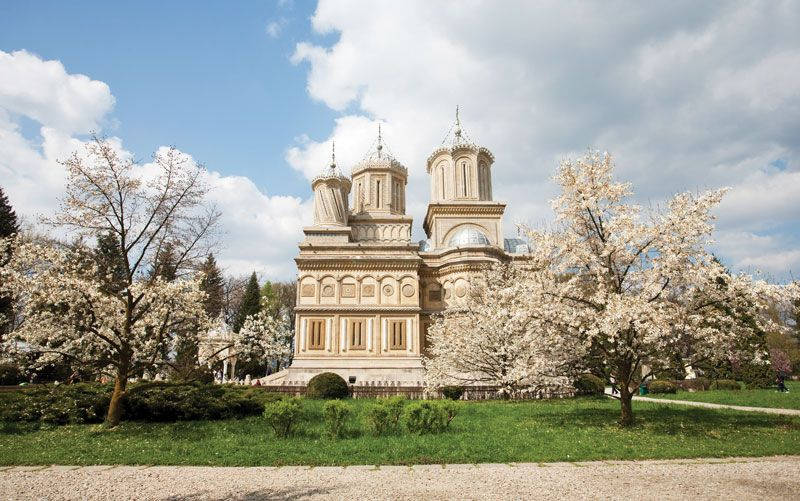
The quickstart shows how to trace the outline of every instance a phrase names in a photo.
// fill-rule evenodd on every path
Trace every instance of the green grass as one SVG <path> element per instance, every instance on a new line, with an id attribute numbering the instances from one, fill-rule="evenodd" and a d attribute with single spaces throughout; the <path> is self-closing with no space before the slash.
<path id="1" fill-rule="evenodd" d="M 107 429 L 100 425 L 75 425 L 35 430 L 6 430 L 0 434 L 0 465 L 72 464 L 271 465 L 329 465 L 576 461 L 583 460 L 755 456 L 800 453 L 800 418 L 751 413 L 668 406 L 644 402 L 634 402 L 638 425 L 622 430 L 616 423 L 619 411 L 618 402 L 602 398 L 579 398 L 564 400 L 517 402 L 462 402 L 451 431 L 438 435 L 402 435 L 378 437 L 363 434 L 345 439 L 324 438 L 321 422 L 321 402 L 308 400 L 305 404 L 312 425 L 306 425 L 300 435 L 286 439 L 276 438 L 260 416 L 239 420 L 186 422 L 169 424 L 127 422 L 114 429 Z M 357 400 L 348 402 L 354 409 L 358 426 L 369 401 Z"/>
<path id="2" fill-rule="evenodd" d="M 705 402 L 720 404 L 758 407 L 800 409 L 800 382 L 789 381 L 785 383 L 790 391 L 782 394 L 775 389 L 759 389 L 734 391 L 726 390 L 714 390 L 694 392 L 679 391 L 675 394 L 647 395 L 655 398 Z"/>

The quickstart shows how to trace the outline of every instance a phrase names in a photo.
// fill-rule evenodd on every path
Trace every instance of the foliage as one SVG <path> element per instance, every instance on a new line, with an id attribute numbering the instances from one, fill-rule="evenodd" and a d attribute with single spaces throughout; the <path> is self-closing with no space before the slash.
<path id="1" fill-rule="evenodd" d="M 458 414 L 460 409 L 459 404 L 452 401 L 444 401 L 437 403 L 443 411 L 445 415 L 446 419 L 446 428 L 449 429 L 452 421 Z"/>
<path id="2" fill-rule="evenodd" d="M 366 413 L 366 422 L 367 428 L 373 435 L 378 436 L 401 432 L 401 419 L 403 414 L 403 410 L 408 400 L 403 397 L 398 396 L 379 400 L 375 403 L 369 406 Z"/>
<path id="3" fill-rule="evenodd" d="M 130 389 L 126 394 L 124 405 L 124 418 L 132 420 L 155 422 L 161 422 L 239 418 L 261 414 L 264 406 L 251 396 L 245 395 L 241 387 L 209 384 L 144 383 Z"/>
<path id="4" fill-rule="evenodd" d="M 19 231 L 19 226 L 16 214 L 2 188 L 0 186 L 0 239 L 8 238 L 15 234 Z M 11 298 L 6 294 L 0 293 L 0 340 L 2 340 L 4 332 L 7 328 L 13 315 L 13 303 Z M 4 265 L 6 261 L 10 258 L 9 254 L 0 248 L 0 266 Z"/>
<path id="5" fill-rule="evenodd" d="M 242 301 L 237 312 L 235 320 L 232 327 L 234 332 L 238 333 L 244 324 L 245 320 L 250 316 L 254 316 L 259 313 L 261 308 L 260 293 L 257 277 L 254 271 L 250 277 L 246 287 Z"/>
<path id="6" fill-rule="evenodd" d="M 776 374 L 786 376 L 790 375 L 792 372 L 792 364 L 786 352 L 777 348 L 770 349 L 770 359 L 772 371 Z"/>
<path id="7" fill-rule="evenodd" d="M 220 316 L 223 308 L 224 294 L 224 279 L 213 254 L 209 253 L 198 271 L 202 274 L 200 288 L 206 295 L 204 302 L 204 309 L 208 317 L 214 319 Z"/>
<path id="8" fill-rule="evenodd" d="M 671 394 L 677 392 L 677 386 L 674 382 L 663 380 L 653 380 L 648 383 L 647 387 L 649 392 L 655 394 L 665 394 L 669 393 Z"/>
<path id="9" fill-rule="evenodd" d="M 45 385 L 9 393 L 0 410 L 0 420 L 15 422 L 38 422 L 58 425 L 71 424 L 98 423 L 102 421 L 110 400 L 112 387 L 105 385 L 101 385 L 93 383 L 82 383 L 70 385 Z"/>
<path id="10" fill-rule="evenodd" d="M 711 380 L 705 377 L 697 377 L 695 378 L 676 381 L 677 386 L 683 390 L 690 391 L 705 391 L 709 389 L 711 384 Z"/>
<path id="11" fill-rule="evenodd" d="M 465 387 L 463 386 L 448 385 L 441 388 L 442 395 L 446 398 L 452 400 L 459 400 L 463 395 L 465 391 Z"/>
<path id="12" fill-rule="evenodd" d="M 438 433 L 445 431 L 449 424 L 449 413 L 441 403 L 429 401 L 414 401 L 405 407 L 404 416 L 406 427 L 409 432 L 417 434 Z"/>
<path id="13" fill-rule="evenodd" d="M 246 318 L 238 333 L 235 343 L 234 348 L 238 356 L 246 360 L 252 359 L 257 360 L 262 364 L 287 358 L 291 353 L 291 344 L 292 332 L 285 316 L 281 318 L 273 317 L 263 310 Z"/>
<path id="14" fill-rule="evenodd" d="M 768 309 L 798 296 L 799 285 L 774 286 L 745 275 L 730 274 L 707 250 L 713 228 L 713 212 L 726 190 L 714 190 L 698 195 L 683 192 L 668 202 L 664 210 L 646 212 L 640 207 L 626 202 L 632 193 L 629 185 L 613 181 L 613 162 L 609 154 L 592 151 L 580 159 L 562 161 L 555 178 L 562 192 L 552 203 L 556 218 L 552 229 L 520 228 L 530 242 L 531 252 L 524 277 L 509 284 L 509 295 L 527 299 L 519 308 L 537 324 L 528 354 L 537 359 L 544 348 L 568 372 L 576 366 L 570 361 L 593 352 L 601 373 L 614 379 L 620 387 L 621 425 L 631 425 L 634 420 L 631 397 L 642 380 L 652 375 L 641 368 L 648 367 L 657 373 L 674 367 L 679 357 L 684 366 L 730 358 L 758 363 L 767 355 L 754 336 L 760 333 L 787 328 L 770 318 Z"/>
<path id="15" fill-rule="evenodd" d="M 547 387 L 564 387 L 569 384 L 567 378 L 551 377 L 564 362 L 551 354 L 550 345 L 536 341 L 545 326 L 537 310 L 529 307 L 531 289 L 527 291 L 524 271 L 514 265 L 498 264 L 484 269 L 473 281 L 468 293 L 461 299 L 453 301 L 442 314 L 436 316 L 428 331 L 428 354 L 424 359 L 427 384 L 436 389 L 444 386 L 475 383 L 499 386 L 501 394 L 508 398 L 525 391 L 534 391 Z"/>
<path id="16" fill-rule="evenodd" d="M 16 363 L 0 363 L 0 386 L 9 385 L 17 385 L 28 380 L 24 372 Z"/>
<path id="17" fill-rule="evenodd" d="M 327 433 L 330 437 L 337 438 L 342 438 L 348 433 L 348 421 L 352 415 L 350 407 L 345 403 L 339 400 L 331 400 L 326 402 L 323 408 L 323 414 Z"/>
<path id="18" fill-rule="evenodd" d="M 741 390 L 741 386 L 738 381 L 733 380 L 723 379 L 712 381 L 710 386 L 710 390 L 718 390 L 737 391 Z"/>
<path id="19" fill-rule="evenodd" d="M 291 436 L 295 430 L 302 415 L 302 410 L 301 403 L 299 398 L 289 398 L 275 401 L 266 404 L 264 409 L 263 416 L 278 437 L 285 438 Z"/>
<path id="20" fill-rule="evenodd" d="M 314 375 L 308 383 L 306 391 L 307 398 L 324 399 L 336 399 L 347 398 L 349 395 L 349 389 L 345 380 L 340 376 L 334 373 L 328 372 Z"/>
<path id="21" fill-rule="evenodd" d="M 573 385 L 575 388 L 577 395 L 602 395 L 605 390 L 605 382 L 600 378 L 591 374 L 581 374 L 574 380 Z"/>

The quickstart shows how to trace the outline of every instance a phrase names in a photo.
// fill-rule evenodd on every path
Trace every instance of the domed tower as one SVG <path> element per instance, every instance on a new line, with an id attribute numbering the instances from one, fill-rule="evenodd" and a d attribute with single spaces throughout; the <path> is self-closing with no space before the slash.
<path id="1" fill-rule="evenodd" d="M 320 226 L 333 225 L 344 226 L 348 225 L 348 199 L 352 182 L 338 171 L 335 161 L 335 149 L 332 153 L 332 160 L 330 166 L 321 174 L 313 179 L 311 184 L 314 195 L 314 226 Z"/>
<path id="2" fill-rule="evenodd" d="M 353 240 L 386 243 L 409 243 L 411 235 L 411 218 L 405 215 L 405 194 L 408 174 L 406 167 L 396 160 L 384 143 L 379 125 L 377 139 L 364 158 L 352 169 L 352 181 L 354 193 L 352 214 L 349 220 L 352 228 Z"/>
<path id="3" fill-rule="evenodd" d="M 473 246 L 489 246 L 503 249 L 502 220 L 505 204 L 493 201 L 491 171 L 495 156 L 486 148 L 477 145 L 471 140 L 462 126 L 457 107 L 455 122 L 448 132 L 442 145 L 431 153 L 427 160 L 426 166 L 430 179 L 431 199 L 423 226 L 428 238 L 422 248 L 425 252 L 451 248 Z"/>
<path id="4" fill-rule="evenodd" d="M 311 185 L 314 196 L 314 225 L 304 228 L 307 243 L 348 243 L 351 229 L 348 225 L 349 207 L 348 201 L 351 185 L 351 181 L 339 171 L 335 161 L 335 149 L 332 149 L 331 164 L 319 175 L 312 180 Z"/>

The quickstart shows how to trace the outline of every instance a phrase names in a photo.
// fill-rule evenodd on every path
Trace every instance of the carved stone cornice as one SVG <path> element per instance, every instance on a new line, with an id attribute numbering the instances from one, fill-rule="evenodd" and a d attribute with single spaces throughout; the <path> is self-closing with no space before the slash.
<path id="1" fill-rule="evenodd" d="M 297 313 L 343 312 L 378 313 L 384 312 L 387 313 L 416 313 L 421 311 L 420 306 L 402 306 L 380 305 L 297 305 L 294 310 Z"/>
<path id="2" fill-rule="evenodd" d="M 490 163 L 493 163 L 495 159 L 493 153 L 485 147 L 480 147 L 472 143 L 463 142 L 448 146 L 443 146 L 436 149 L 428 156 L 426 163 L 426 169 L 428 173 L 430 173 L 432 165 L 437 157 L 443 154 L 449 154 L 451 157 L 462 151 L 468 151 L 477 155 L 484 155 L 488 157 Z"/>
<path id="3" fill-rule="evenodd" d="M 339 257 L 341 258 L 326 258 L 299 256 L 294 259 L 297 265 L 298 271 L 319 270 L 339 270 L 343 271 L 362 270 L 366 271 L 381 270 L 417 270 L 422 262 L 421 258 L 378 258 L 372 257 L 361 259 L 357 257 L 351 258 Z"/>
<path id="4" fill-rule="evenodd" d="M 463 202 L 451 202 L 429 203 L 423 225 L 423 229 L 430 237 L 432 220 L 436 215 L 459 216 L 463 217 L 480 216 L 502 216 L 505 210 L 506 204 L 502 202 L 471 201 L 467 200 Z"/>

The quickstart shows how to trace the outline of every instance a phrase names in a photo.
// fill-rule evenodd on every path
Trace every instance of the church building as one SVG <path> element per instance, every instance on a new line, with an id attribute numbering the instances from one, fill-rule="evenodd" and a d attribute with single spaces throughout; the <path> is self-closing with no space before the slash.
<path id="1" fill-rule="evenodd" d="M 430 202 L 422 225 L 428 238 L 420 242 L 412 242 L 412 218 L 406 214 L 407 168 L 390 154 L 380 134 L 367 155 L 345 177 L 333 159 L 329 167 L 311 182 L 314 198 L 314 225 L 304 228 L 305 239 L 299 244 L 296 318 L 293 363 L 283 377 L 284 384 L 303 384 L 320 372 L 335 372 L 353 384 L 418 385 L 425 379 L 422 358 L 426 348 L 426 333 L 432 315 L 443 310 L 451 300 L 465 296 L 473 274 L 487 263 L 522 259 L 527 247 L 521 239 L 504 238 L 502 220 L 506 204 L 493 200 L 492 173 L 494 156 L 487 148 L 474 144 L 462 129 L 458 115 L 445 140 L 425 161 L 430 180 Z"/>

